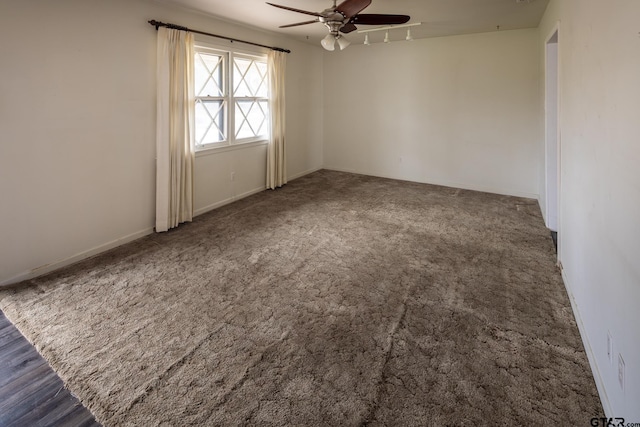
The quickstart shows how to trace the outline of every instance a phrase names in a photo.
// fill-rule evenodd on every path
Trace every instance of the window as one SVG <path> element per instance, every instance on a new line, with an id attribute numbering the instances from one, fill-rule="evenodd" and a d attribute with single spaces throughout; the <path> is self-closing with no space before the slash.
<path id="1" fill-rule="evenodd" d="M 269 123 L 267 61 L 266 56 L 258 56 L 235 52 L 220 50 L 202 46 L 196 46 L 194 65 L 195 83 L 195 144 L 197 149 L 202 149 L 263 140 L 267 138 Z"/>

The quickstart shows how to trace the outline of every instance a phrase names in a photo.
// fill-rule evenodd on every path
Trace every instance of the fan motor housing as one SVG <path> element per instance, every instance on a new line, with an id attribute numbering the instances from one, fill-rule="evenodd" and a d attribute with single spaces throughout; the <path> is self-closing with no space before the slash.
<path id="1" fill-rule="evenodd" d="M 337 11 L 330 9 L 326 9 L 322 14 L 323 16 L 319 17 L 319 21 L 323 23 L 332 33 L 338 33 L 341 27 L 344 25 L 346 18 L 343 14 Z"/>

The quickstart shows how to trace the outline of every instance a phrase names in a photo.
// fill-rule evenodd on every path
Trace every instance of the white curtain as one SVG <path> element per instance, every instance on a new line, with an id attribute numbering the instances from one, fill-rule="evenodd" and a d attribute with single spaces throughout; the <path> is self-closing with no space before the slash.
<path id="1" fill-rule="evenodd" d="M 268 56 L 268 68 L 270 88 L 270 113 L 271 117 L 270 136 L 270 141 L 268 146 L 267 165 L 267 188 L 274 189 L 287 183 L 286 170 L 285 129 L 285 82 L 286 52 L 271 50 Z"/>
<path id="2" fill-rule="evenodd" d="M 193 179 L 195 152 L 192 135 L 194 127 L 194 105 L 192 101 L 194 90 L 194 38 L 192 33 L 160 27 L 158 31 L 157 48 L 157 128 L 156 140 L 157 158 L 156 183 L 156 232 L 162 232 L 175 227 L 182 222 L 191 221 L 193 216 Z"/>

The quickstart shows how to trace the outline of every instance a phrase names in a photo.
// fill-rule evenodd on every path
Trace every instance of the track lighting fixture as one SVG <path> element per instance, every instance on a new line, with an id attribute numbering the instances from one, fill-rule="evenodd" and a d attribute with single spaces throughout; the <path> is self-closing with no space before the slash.
<path id="1" fill-rule="evenodd" d="M 364 33 L 365 37 L 364 44 L 369 45 L 371 44 L 369 36 L 369 33 L 374 32 L 381 31 L 385 31 L 385 35 L 383 41 L 384 43 L 388 43 L 391 41 L 390 36 L 390 31 L 394 29 L 401 28 L 407 28 L 407 31 L 405 39 L 407 41 L 413 41 L 414 39 L 411 31 L 411 27 L 419 26 L 423 23 L 419 22 L 417 23 L 385 26 L 371 29 L 363 30 L 358 31 L 358 33 Z"/>
<path id="2" fill-rule="evenodd" d="M 418 26 L 423 23 L 411 23 L 413 24 L 408 24 L 387 26 L 358 31 L 358 33 L 365 33 L 364 44 L 367 45 L 371 45 L 370 34 L 368 33 L 379 31 L 385 31 L 384 43 L 388 43 L 391 41 L 390 34 L 391 30 L 399 28 L 406 28 L 407 30 L 405 40 L 410 41 L 414 39 L 411 31 L 411 27 Z M 341 51 L 345 49 L 352 43 L 337 29 L 326 35 L 321 41 L 322 47 L 328 51 L 334 51 L 337 43 Z"/>

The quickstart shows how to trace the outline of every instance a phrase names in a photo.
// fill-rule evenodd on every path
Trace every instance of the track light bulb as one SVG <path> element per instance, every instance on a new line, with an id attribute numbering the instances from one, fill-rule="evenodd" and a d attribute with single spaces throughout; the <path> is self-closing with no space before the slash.
<path id="1" fill-rule="evenodd" d="M 389 32 L 388 29 L 385 33 L 384 43 L 389 43 L 390 39 L 389 38 Z"/>
<path id="2" fill-rule="evenodd" d="M 321 43 L 322 47 L 328 51 L 333 51 L 335 48 L 336 37 L 332 34 L 328 34 L 328 35 L 324 37 L 321 41 Z"/>
<path id="3" fill-rule="evenodd" d="M 365 34 L 364 46 L 365 45 L 370 45 L 369 34 Z"/>
<path id="4" fill-rule="evenodd" d="M 407 33 L 406 40 L 409 41 L 413 41 L 413 38 L 411 33 L 411 29 L 409 28 L 407 29 Z"/>

